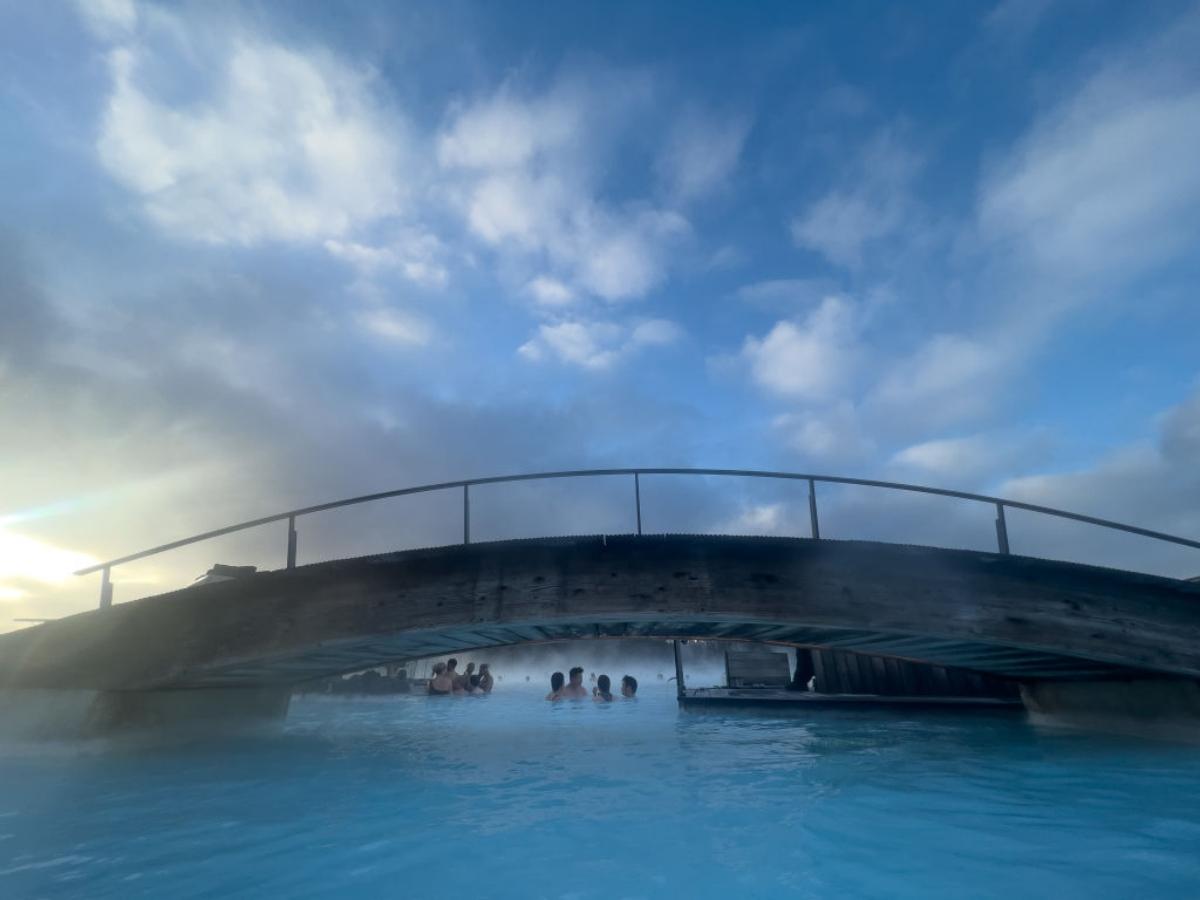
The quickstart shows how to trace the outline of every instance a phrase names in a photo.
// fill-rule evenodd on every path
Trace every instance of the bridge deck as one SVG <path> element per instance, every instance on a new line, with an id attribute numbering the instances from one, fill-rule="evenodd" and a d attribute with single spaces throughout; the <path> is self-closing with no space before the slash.
<path id="1" fill-rule="evenodd" d="M 1110 677 L 1139 670 L 1200 678 L 1200 584 L 1085 566 L 997 554 L 860 542 L 754 537 L 634 535 L 542 539 L 453 546 L 329 562 L 190 588 L 64 619 L 0 637 L 0 685 L 128 690 L 290 684 L 404 658 L 533 641 L 620 638 L 725 638 L 849 649 L 983 671 L 1025 681 Z"/>

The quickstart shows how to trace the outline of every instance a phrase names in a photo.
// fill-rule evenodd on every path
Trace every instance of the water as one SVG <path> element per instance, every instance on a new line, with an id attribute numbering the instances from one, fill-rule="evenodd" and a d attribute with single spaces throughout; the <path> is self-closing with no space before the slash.
<path id="1" fill-rule="evenodd" d="M 130 740 L 60 744 L 5 744 L 0 751 L 0 897 L 448 897 L 452 898 L 825 897 L 1195 897 L 1200 894 L 1200 758 L 1192 747 L 1037 730 L 1015 715 L 958 716 L 825 711 L 801 719 L 677 712 L 670 690 L 653 683 L 637 703 L 550 705 L 526 690 L 478 698 L 297 699 L 281 734 L 181 742 Z"/>

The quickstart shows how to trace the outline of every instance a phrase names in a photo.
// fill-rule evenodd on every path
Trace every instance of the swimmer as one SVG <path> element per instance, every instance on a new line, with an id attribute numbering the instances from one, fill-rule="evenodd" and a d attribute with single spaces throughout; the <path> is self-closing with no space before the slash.
<path id="1" fill-rule="evenodd" d="M 481 663 L 479 669 L 479 686 L 483 693 L 491 693 L 493 686 L 493 678 L 490 672 L 490 668 L 488 663 Z"/>
<path id="2" fill-rule="evenodd" d="M 626 675 L 622 677 L 621 690 L 622 696 L 626 699 L 636 699 L 636 695 L 638 684 L 635 677 L 630 675 Z"/>
<path id="3" fill-rule="evenodd" d="M 613 697 L 611 690 L 611 683 L 609 678 L 606 674 L 602 674 L 598 677 L 596 686 L 593 690 L 593 699 L 597 702 L 613 702 Z"/>
<path id="4" fill-rule="evenodd" d="M 448 695 L 452 693 L 453 689 L 453 680 L 447 671 L 447 664 L 438 661 L 433 668 L 433 675 L 428 684 L 428 693 L 431 695 Z"/>
<path id="5" fill-rule="evenodd" d="M 545 699 L 554 702 L 561 700 L 564 681 L 563 673 L 559 672 L 554 672 L 551 677 L 551 690 Z"/>
<path id="6" fill-rule="evenodd" d="M 469 688 L 471 677 L 473 676 L 476 667 L 474 662 L 469 662 L 467 665 L 464 673 L 458 676 L 457 680 L 458 684 L 455 686 L 460 686 L 465 689 Z"/>
<path id="7" fill-rule="evenodd" d="M 586 690 L 582 683 L 584 668 L 576 666 L 572 668 L 569 673 L 569 683 L 561 690 L 561 697 L 568 699 L 585 699 L 588 695 Z"/>
<path id="8" fill-rule="evenodd" d="M 471 674 L 469 678 L 468 686 L 466 690 L 467 693 L 473 695 L 481 695 L 485 692 L 480 687 L 481 676 L 478 674 Z"/>

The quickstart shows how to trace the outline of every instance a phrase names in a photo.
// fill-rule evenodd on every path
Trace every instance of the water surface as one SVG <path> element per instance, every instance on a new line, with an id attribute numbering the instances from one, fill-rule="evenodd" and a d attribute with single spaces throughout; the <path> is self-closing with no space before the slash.
<path id="1" fill-rule="evenodd" d="M 1034 729 L 1019 716 L 827 711 L 798 718 L 767 718 L 737 713 L 680 713 L 669 690 L 655 683 L 637 703 L 551 705 L 525 690 L 478 698 L 297 699 L 282 730 L 277 734 L 168 742 L 135 740 L 0 745 L 0 897 L 449 897 L 453 898 L 826 897 L 1195 897 L 1200 895 L 1200 761 L 1193 747 Z"/>

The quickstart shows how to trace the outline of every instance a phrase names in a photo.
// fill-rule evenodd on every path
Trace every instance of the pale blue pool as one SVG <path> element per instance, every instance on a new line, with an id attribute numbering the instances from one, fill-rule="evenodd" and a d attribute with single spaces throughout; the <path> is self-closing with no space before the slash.
<path id="1" fill-rule="evenodd" d="M 0 893 L 1 897 L 411 897 L 415 898 L 862 897 L 1148 898 L 1200 896 L 1200 759 L 1195 748 L 1036 730 L 1016 716 L 951 716 L 828 711 L 802 720 L 678 712 L 669 688 L 654 683 L 637 703 L 549 705 L 527 689 L 482 698 L 297 699 L 282 734 L 179 746 L 141 743 L 8 744 L 0 755 Z"/>

